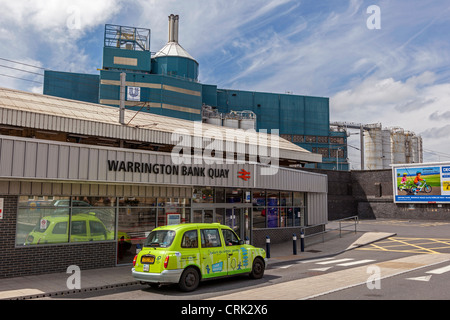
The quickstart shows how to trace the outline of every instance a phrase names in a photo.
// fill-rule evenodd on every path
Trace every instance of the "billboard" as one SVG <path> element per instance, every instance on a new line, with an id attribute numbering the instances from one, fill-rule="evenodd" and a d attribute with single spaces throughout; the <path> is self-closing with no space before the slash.
<path id="1" fill-rule="evenodd" d="M 450 163 L 437 163 L 435 164 L 393 165 L 394 203 L 450 203 Z"/>

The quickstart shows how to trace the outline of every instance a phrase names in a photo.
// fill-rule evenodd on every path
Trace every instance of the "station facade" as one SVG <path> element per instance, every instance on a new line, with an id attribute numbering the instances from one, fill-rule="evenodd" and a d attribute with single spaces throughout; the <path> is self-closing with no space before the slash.
<path id="1" fill-rule="evenodd" d="M 2 252 L 0 254 L 0 277 L 10 277 L 66 271 L 68 266 L 77 264 L 81 269 L 102 268 L 131 263 L 137 249 L 151 230 L 158 226 L 194 222 L 217 222 L 231 226 L 241 238 L 257 246 L 264 245 L 266 235 L 270 235 L 275 242 L 287 240 L 303 228 L 312 227 L 322 230 L 328 221 L 327 202 L 327 176 L 291 168 L 290 164 L 304 165 L 321 162 L 321 157 L 276 136 L 249 132 L 246 140 L 239 142 L 228 139 L 224 128 L 203 124 L 201 130 L 206 135 L 209 130 L 222 132 L 216 140 L 225 145 L 224 149 L 232 153 L 234 161 L 226 162 L 208 152 L 208 144 L 202 142 L 197 150 L 202 156 L 201 160 L 188 162 L 184 156 L 191 152 L 173 154 L 179 140 L 174 138 L 174 132 L 184 132 L 187 138 L 198 138 L 197 132 L 199 123 L 146 113 L 126 112 L 125 118 L 126 125 L 120 124 L 118 108 L 0 88 L 0 226 Z M 262 154 L 254 155 L 263 145 L 276 148 L 277 165 L 266 161 Z M 244 150 L 240 162 L 237 150 Z"/>

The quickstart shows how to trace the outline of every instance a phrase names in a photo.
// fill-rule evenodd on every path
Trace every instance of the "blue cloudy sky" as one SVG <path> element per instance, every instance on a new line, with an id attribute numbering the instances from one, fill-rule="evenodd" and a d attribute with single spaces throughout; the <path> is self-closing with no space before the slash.
<path id="1" fill-rule="evenodd" d="M 0 0 L 0 58 L 27 63 L 30 67 L 0 60 L 0 86 L 28 91 L 42 92 L 42 76 L 5 67 L 12 67 L 38 73 L 43 71 L 32 66 L 56 70 L 96 74 L 102 63 L 102 47 L 104 24 L 109 23 L 148 28 L 152 30 L 151 51 L 158 51 L 167 41 L 167 15 L 180 14 L 180 43 L 200 64 L 200 82 L 225 88 L 330 97 L 330 120 L 360 123 L 381 123 L 385 127 L 400 127 L 421 135 L 424 139 L 425 161 L 450 161 L 450 2 L 445 0 L 433 1 L 407 0 L 386 1 L 366 0 L 183 0 Z M 381 29 L 369 29 L 366 22 L 372 15 L 366 11 L 372 4 L 380 7 Z M 350 148 L 352 167 L 357 168 L 359 163 L 357 151 Z M 349 143 L 358 147 L 358 136 L 352 136 Z M 25 81 L 3 75 L 32 80 Z"/>

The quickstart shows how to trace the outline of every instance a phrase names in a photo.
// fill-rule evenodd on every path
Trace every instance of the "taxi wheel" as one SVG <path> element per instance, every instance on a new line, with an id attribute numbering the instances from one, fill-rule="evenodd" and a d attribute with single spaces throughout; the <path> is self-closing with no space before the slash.
<path id="1" fill-rule="evenodd" d="M 189 292 L 194 291 L 198 287 L 200 280 L 200 276 L 198 271 L 194 268 L 190 267 L 185 270 L 182 275 L 179 282 L 179 286 L 181 290 L 185 292 Z"/>
<path id="2" fill-rule="evenodd" d="M 263 277 L 265 269 L 265 265 L 264 261 L 260 258 L 255 258 L 250 276 L 253 279 L 260 279 Z"/>

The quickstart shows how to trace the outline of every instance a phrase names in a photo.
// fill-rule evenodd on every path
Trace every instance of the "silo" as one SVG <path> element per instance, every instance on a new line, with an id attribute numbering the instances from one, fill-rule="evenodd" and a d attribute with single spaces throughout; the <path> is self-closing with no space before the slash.
<path id="1" fill-rule="evenodd" d="M 382 138 L 382 134 L 381 127 L 373 127 L 364 132 L 365 150 L 365 169 L 372 170 L 377 170 L 382 169 L 383 165 L 382 156 L 383 158 Z"/>
<path id="2" fill-rule="evenodd" d="M 392 164 L 392 159 L 391 138 L 391 131 L 389 130 L 382 130 L 381 134 L 382 144 L 382 155 L 383 169 L 389 169 L 391 164 Z"/>
<path id="3" fill-rule="evenodd" d="M 236 112 L 232 112 L 230 113 L 225 115 L 223 121 L 223 126 L 231 128 L 235 128 L 238 129 L 240 120 L 239 121 L 239 116 Z"/>
<path id="4" fill-rule="evenodd" d="M 198 81 L 199 67 L 198 62 L 178 43 L 179 33 L 179 15 L 169 15 L 169 39 L 167 44 L 153 56 L 152 65 L 153 71 L 157 74 L 159 74 L 182 78 L 197 82 Z"/>
<path id="5" fill-rule="evenodd" d="M 423 163 L 423 141 L 421 136 L 418 136 L 418 151 L 419 161 L 417 162 L 422 163 Z"/>
<path id="6" fill-rule="evenodd" d="M 396 128 L 392 129 L 392 133 L 391 137 L 392 141 L 392 163 L 395 164 L 399 164 L 406 163 L 406 136 L 403 129 Z"/>
<path id="7" fill-rule="evenodd" d="M 418 143 L 419 145 L 418 137 L 416 136 L 409 136 L 410 140 L 410 148 L 411 148 L 410 152 L 411 156 L 410 159 L 410 163 L 419 163 L 419 148 Z"/>
<path id="8" fill-rule="evenodd" d="M 256 114 L 251 111 L 242 111 L 240 114 L 240 128 L 244 130 L 246 130 L 251 129 L 256 130 Z"/>
<path id="9" fill-rule="evenodd" d="M 222 118 L 220 114 L 216 114 L 218 115 L 212 115 L 208 118 L 206 119 L 206 123 L 218 126 L 222 126 Z"/>

